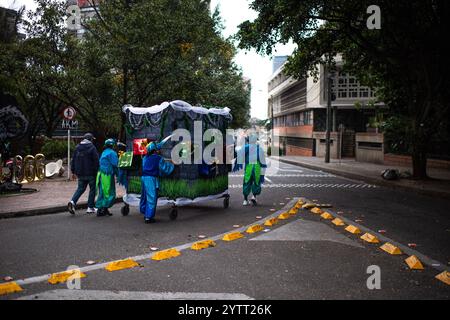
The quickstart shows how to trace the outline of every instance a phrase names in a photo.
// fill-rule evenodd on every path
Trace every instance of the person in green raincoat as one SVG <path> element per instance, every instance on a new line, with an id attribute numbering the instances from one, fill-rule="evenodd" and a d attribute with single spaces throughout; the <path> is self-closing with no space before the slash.
<path id="1" fill-rule="evenodd" d="M 109 209 L 114 203 L 116 196 L 115 181 L 115 177 L 118 173 L 118 155 L 113 149 L 116 144 L 114 139 L 107 139 L 104 144 L 104 150 L 99 161 L 100 166 L 97 175 L 96 183 L 98 196 L 96 203 L 96 209 L 98 207 L 97 216 L 111 216 Z"/>
<path id="2" fill-rule="evenodd" d="M 261 194 L 261 186 L 264 181 L 264 170 L 267 166 L 265 160 L 264 150 L 259 146 L 256 134 L 251 134 L 246 140 L 244 147 L 237 151 L 236 161 L 234 166 L 233 171 L 237 171 L 244 168 L 243 194 L 244 198 L 243 205 L 245 206 L 249 205 L 248 196 L 252 193 L 251 201 L 254 206 L 257 205 L 256 195 L 257 196 Z"/>

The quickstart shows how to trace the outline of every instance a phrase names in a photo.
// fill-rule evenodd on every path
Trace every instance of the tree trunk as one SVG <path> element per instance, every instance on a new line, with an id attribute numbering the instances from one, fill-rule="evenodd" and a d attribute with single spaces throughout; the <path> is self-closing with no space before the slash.
<path id="1" fill-rule="evenodd" d="M 413 178 L 419 180 L 424 180 L 428 178 L 427 173 L 427 156 L 428 150 L 429 136 L 425 134 L 424 126 L 421 122 L 416 119 L 414 125 L 412 137 L 412 154 L 413 174 Z"/>
<path id="2" fill-rule="evenodd" d="M 420 150 L 422 148 L 416 148 L 413 153 L 412 155 L 413 171 L 413 178 L 419 180 L 424 180 L 428 178 L 427 173 L 427 155 L 426 151 Z"/>

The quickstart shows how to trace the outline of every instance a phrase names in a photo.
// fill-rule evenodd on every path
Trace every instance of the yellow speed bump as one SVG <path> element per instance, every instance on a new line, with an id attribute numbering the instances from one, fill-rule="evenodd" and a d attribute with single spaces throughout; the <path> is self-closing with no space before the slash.
<path id="1" fill-rule="evenodd" d="M 315 207 L 311 209 L 311 212 L 315 214 L 322 214 L 323 212 L 320 208 L 316 207 Z"/>
<path id="2" fill-rule="evenodd" d="M 191 247 L 192 250 L 200 250 L 205 249 L 211 247 L 215 247 L 216 245 L 216 243 L 212 240 L 203 240 L 205 241 L 200 241 L 193 244 Z"/>
<path id="3" fill-rule="evenodd" d="M 235 233 L 230 233 L 225 235 L 222 239 L 224 241 L 232 241 L 245 237 L 239 232 L 233 232 Z"/>
<path id="4" fill-rule="evenodd" d="M 411 256 L 404 260 L 405 261 L 410 269 L 417 270 L 423 270 L 424 268 L 420 260 L 414 255 Z"/>
<path id="5" fill-rule="evenodd" d="M 263 230 L 263 226 L 258 224 L 259 225 L 254 225 L 249 227 L 246 231 L 246 232 L 250 234 L 258 232 Z"/>
<path id="6" fill-rule="evenodd" d="M 392 244 L 388 243 L 384 243 L 380 248 L 384 251 L 392 255 L 401 255 L 402 253 L 402 251 L 397 247 Z"/>
<path id="7" fill-rule="evenodd" d="M 278 218 L 270 218 L 272 219 L 267 219 L 269 220 L 265 221 L 264 225 L 267 226 L 272 226 L 278 223 Z"/>
<path id="8" fill-rule="evenodd" d="M 8 283 L 4 283 L 0 284 L 0 295 L 3 295 L 16 292 L 19 292 L 23 290 L 16 282 L 6 282 Z"/>
<path id="9" fill-rule="evenodd" d="M 291 216 L 286 212 L 283 213 L 278 216 L 279 221 L 280 220 L 285 220 L 289 218 Z"/>
<path id="10" fill-rule="evenodd" d="M 361 230 L 355 226 L 351 225 L 350 225 L 346 227 L 345 230 L 353 234 L 360 234 L 361 232 Z"/>
<path id="11" fill-rule="evenodd" d="M 338 218 L 334 218 L 336 219 L 332 220 L 332 223 L 337 226 L 343 226 L 345 225 L 344 221 Z"/>
<path id="12" fill-rule="evenodd" d="M 290 215 L 294 215 L 298 213 L 298 210 L 294 207 L 295 208 L 291 208 L 288 212 Z"/>
<path id="13" fill-rule="evenodd" d="M 52 274 L 48 280 L 49 283 L 52 284 L 64 283 L 67 282 L 69 278 L 72 279 L 86 278 L 86 274 L 83 273 L 79 270 L 75 269 L 73 270 L 69 270 L 64 272 L 56 273 Z"/>
<path id="14" fill-rule="evenodd" d="M 123 260 L 113 261 L 106 266 L 105 269 L 110 272 L 126 269 L 133 268 L 140 265 L 137 262 L 131 259 L 125 259 Z"/>
<path id="15" fill-rule="evenodd" d="M 313 203 L 305 203 L 307 204 L 303 204 L 302 207 L 304 209 L 311 209 L 317 206 Z"/>
<path id="16" fill-rule="evenodd" d="M 379 243 L 379 239 L 375 236 L 369 233 L 365 233 L 364 235 L 360 237 L 363 240 L 369 243 Z"/>
<path id="17" fill-rule="evenodd" d="M 152 257 L 152 258 L 150 259 L 159 261 L 162 260 L 170 259 L 178 256 L 182 254 L 176 249 L 171 248 L 173 249 L 171 249 L 163 250 L 155 253 Z"/>
<path id="18" fill-rule="evenodd" d="M 321 218 L 325 219 L 326 220 L 331 220 L 335 218 L 330 214 L 331 213 L 325 212 L 321 214 Z"/>
<path id="19" fill-rule="evenodd" d="M 450 272 L 448 271 L 443 271 L 442 273 L 438 274 L 435 278 L 443 282 L 448 285 L 450 285 Z"/>

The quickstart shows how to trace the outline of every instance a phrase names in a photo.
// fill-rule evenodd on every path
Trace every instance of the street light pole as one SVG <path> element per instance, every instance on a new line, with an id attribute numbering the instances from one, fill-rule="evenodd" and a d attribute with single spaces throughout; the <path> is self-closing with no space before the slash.
<path id="1" fill-rule="evenodd" d="M 329 163 L 330 161 L 330 146 L 331 116 L 331 110 L 332 92 L 331 81 L 331 77 L 328 73 L 327 78 L 327 101 L 326 122 L 326 146 L 325 159 L 325 163 Z"/>

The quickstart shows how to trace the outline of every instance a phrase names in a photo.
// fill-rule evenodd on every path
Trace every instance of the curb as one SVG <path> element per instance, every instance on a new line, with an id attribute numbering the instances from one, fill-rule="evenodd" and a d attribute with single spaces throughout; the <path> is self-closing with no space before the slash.
<path id="1" fill-rule="evenodd" d="M 316 170 L 324 171 L 335 175 L 355 180 L 359 180 L 368 183 L 389 188 L 397 190 L 408 191 L 412 191 L 424 195 L 436 197 L 440 197 L 450 199 L 450 193 L 446 192 L 435 191 L 423 189 L 418 188 L 404 185 L 393 184 L 387 181 L 382 181 L 384 180 L 369 177 L 358 174 L 350 173 L 314 165 L 287 159 L 277 158 L 278 161 L 286 163 L 297 166 L 301 166 L 309 169 Z"/>
<path id="2" fill-rule="evenodd" d="M 53 214 L 58 213 L 67 212 L 67 204 L 62 206 L 54 206 L 44 207 L 33 209 L 22 211 L 6 212 L 0 213 L 0 219 L 4 219 L 24 217 L 42 215 Z M 87 209 L 87 202 L 82 202 L 77 205 L 77 209 Z M 115 199 L 114 204 L 123 202 L 122 197 Z"/>

